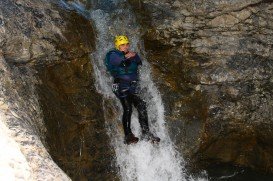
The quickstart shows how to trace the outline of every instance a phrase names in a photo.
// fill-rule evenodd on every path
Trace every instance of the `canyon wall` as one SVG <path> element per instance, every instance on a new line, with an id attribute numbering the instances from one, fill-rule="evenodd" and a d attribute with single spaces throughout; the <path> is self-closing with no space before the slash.
<path id="1" fill-rule="evenodd" d="M 273 35 L 273 5 L 272 1 L 253 0 L 243 1 L 239 0 L 229 1 L 218 0 L 190 1 L 178 0 L 174 1 L 164 0 L 159 2 L 154 0 L 141 1 L 129 0 L 142 26 L 143 38 L 147 55 L 147 60 L 151 63 L 153 71 L 153 77 L 160 89 L 164 100 L 169 127 L 180 151 L 188 158 L 190 162 L 194 162 L 198 165 L 209 165 L 219 163 L 228 163 L 273 172 L 273 145 L 271 139 L 273 135 L 272 101 L 273 71 Z"/>

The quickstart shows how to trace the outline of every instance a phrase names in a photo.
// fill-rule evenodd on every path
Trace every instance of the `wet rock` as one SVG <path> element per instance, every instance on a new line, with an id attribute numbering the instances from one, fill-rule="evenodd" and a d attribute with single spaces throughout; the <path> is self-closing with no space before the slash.
<path id="1" fill-rule="evenodd" d="M 159 87 L 164 101 L 169 129 L 179 149 L 188 159 L 192 166 L 208 165 L 218 163 L 227 163 L 244 166 L 273 173 L 273 163 L 272 144 L 267 140 L 272 138 L 272 127 L 273 123 L 272 110 L 273 101 L 272 96 L 272 76 L 273 70 L 272 37 L 272 2 L 259 0 L 243 1 L 182 1 L 178 0 L 174 1 L 141 1 L 129 0 L 142 27 L 143 38 L 149 62 L 152 64 L 153 76 Z"/>
<path id="2" fill-rule="evenodd" d="M 109 145 L 109 139 L 105 128 L 103 112 L 101 102 L 101 95 L 95 92 L 94 81 L 92 77 L 92 68 L 88 55 L 83 58 L 78 58 L 69 62 L 45 68 L 39 71 L 39 76 L 43 83 L 39 87 L 38 91 L 40 95 L 42 109 L 44 110 L 45 120 L 48 130 L 47 138 L 50 150 L 54 159 L 74 180 L 83 179 L 91 179 L 100 180 L 101 178 L 113 180 L 115 176 L 114 172 L 113 159 L 114 154 Z"/>
<path id="3" fill-rule="evenodd" d="M 18 141 L 25 157 L 31 167 L 31 175 L 34 180 L 45 179 L 55 178 L 61 180 L 70 180 L 63 171 L 74 180 L 113 180 L 117 179 L 115 170 L 112 162 L 114 154 L 110 147 L 107 133 L 104 124 L 103 110 L 101 104 L 101 95 L 96 92 L 94 83 L 92 66 L 89 55 L 94 50 L 94 33 L 90 22 L 60 1 L 42 0 L 35 1 L 25 0 L 2 0 L 0 4 L 0 40 L 1 64 L 6 65 L 6 70 L 0 65 L 0 70 L 12 75 L 11 79 L 7 81 L 2 81 L 5 77 L 1 76 L 1 84 L 5 89 L 5 101 L 10 101 L 15 108 L 10 113 L 14 119 L 9 128 L 15 131 L 14 139 Z M 21 134 L 25 140 L 33 138 L 31 142 L 19 140 L 16 134 L 24 131 L 28 132 L 28 136 Z M 1 104 L 1 110 L 5 110 L 5 104 Z M 13 97 L 15 91 L 19 96 Z M 44 164 L 40 161 L 44 159 Z M 59 165 L 56 165 L 53 160 Z"/>
<path id="4" fill-rule="evenodd" d="M 26 67 L 19 69 L 17 68 L 11 69 L 2 56 L 0 56 L 0 82 L 1 80 L 0 93 L 1 100 L 0 107 L 1 142 L 2 149 L 1 154 L 1 179 L 13 179 L 34 180 L 47 179 L 70 180 L 68 176 L 62 171 L 52 159 L 46 148 L 45 136 L 46 130 L 36 91 L 34 86 L 38 80 L 33 75 L 33 71 Z M 25 74 L 22 76 L 22 71 Z"/>

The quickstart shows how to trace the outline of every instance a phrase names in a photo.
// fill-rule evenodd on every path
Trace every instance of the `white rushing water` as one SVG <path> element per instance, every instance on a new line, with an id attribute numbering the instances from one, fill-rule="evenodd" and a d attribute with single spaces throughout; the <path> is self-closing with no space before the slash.
<path id="1" fill-rule="evenodd" d="M 116 154 L 116 165 L 119 169 L 121 180 L 128 181 L 136 180 L 141 181 L 176 181 L 191 180 L 191 177 L 186 177 L 184 166 L 184 161 L 182 157 L 176 150 L 170 138 L 167 130 L 165 126 L 164 112 L 164 108 L 160 94 L 157 89 L 152 80 L 149 64 L 145 59 L 145 53 L 140 37 L 141 37 L 138 25 L 127 2 L 123 0 L 111 0 L 106 1 L 92 1 L 92 10 L 86 11 L 81 3 L 73 1 L 73 7 L 90 19 L 93 23 L 97 32 L 96 39 L 96 52 L 91 55 L 92 63 L 95 71 L 97 91 L 104 95 L 104 113 L 109 135 Z M 126 35 L 130 38 L 131 49 L 139 53 L 143 62 L 140 72 L 141 86 L 144 91 L 143 98 L 147 102 L 148 108 L 149 123 L 151 132 L 160 137 L 162 141 L 157 146 L 144 141 L 140 141 L 136 144 L 127 146 L 123 142 L 124 136 L 121 124 L 122 113 L 121 105 L 118 100 L 111 91 L 111 86 L 112 82 L 111 78 L 107 72 L 104 63 L 104 59 L 106 54 L 109 49 L 113 48 L 113 41 L 115 36 L 121 34 Z M 140 127 L 138 121 L 136 110 L 134 108 L 131 125 L 133 132 L 136 136 L 140 137 Z M 118 114 L 111 114 L 114 110 Z"/>

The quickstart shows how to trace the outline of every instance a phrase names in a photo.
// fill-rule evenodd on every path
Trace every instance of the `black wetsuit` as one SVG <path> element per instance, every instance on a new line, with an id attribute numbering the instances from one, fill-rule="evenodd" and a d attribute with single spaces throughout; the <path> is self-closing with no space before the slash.
<path id="1" fill-rule="evenodd" d="M 140 126 L 144 134 L 149 132 L 148 119 L 146 104 L 146 102 L 140 98 L 139 94 L 140 86 L 139 88 L 138 70 L 138 66 L 142 64 L 140 57 L 137 55 L 129 59 L 126 59 L 123 52 L 113 49 L 107 53 L 106 58 L 106 65 L 108 70 L 114 78 L 113 91 L 120 101 L 124 110 L 122 119 L 125 136 L 132 133 L 131 128 L 131 124 L 132 106 L 135 106 L 138 112 Z"/>

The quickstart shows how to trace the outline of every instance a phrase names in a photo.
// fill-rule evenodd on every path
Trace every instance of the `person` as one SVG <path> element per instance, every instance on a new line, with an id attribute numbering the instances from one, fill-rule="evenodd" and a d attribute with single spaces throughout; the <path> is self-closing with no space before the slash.
<path id="1" fill-rule="evenodd" d="M 123 109 L 123 113 L 122 120 L 125 137 L 124 140 L 125 144 L 137 143 L 140 140 L 132 133 L 131 126 L 132 105 L 133 107 L 134 105 L 138 112 L 138 116 L 140 125 L 142 132 L 141 139 L 155 143 L 156 142 L 160 142 L 160 138 L 157 137 L 152 134 L 149 129 L 146 102 L 140 98 L 139 75 L 138 67 L 143 64 L 138 54 L 130 50 L 130 46 L 128 37 L 123 35 L 119 35 L 121 36 L 116 36 L 114 41 L 115 47 L 106 53 L 105 64 L 108 70 L 113 77 L 114 81 L 112 86 L 112 90 L 117 97 L 120 101 L 122 105 Z"/>

